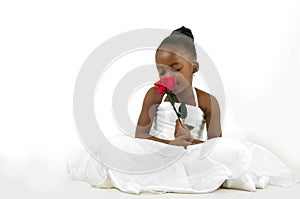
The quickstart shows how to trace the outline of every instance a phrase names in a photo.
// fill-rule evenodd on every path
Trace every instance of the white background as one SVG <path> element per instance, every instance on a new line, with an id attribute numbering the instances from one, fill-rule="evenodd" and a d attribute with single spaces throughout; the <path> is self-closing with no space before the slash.
<path id="1" fill-rule="evenodd" d="M 300 173 L 299 145 L 300 135 L 299 118 L 300 104 L 300 2 L 295 0 L 267 1 L 156 1 L 109 1 L 105 3 L 100 1 L 9 1 L 0 3 L 0 117 L 1 121 L 0 130 L 0 197 L 13 198 L 19 194 L 26 196 L 53 196 L 67 179 L 64 161 L 83 149 L 77 134 L 72 111 L 72 98 L 75 81 L 82 64 L 90 53 L 100 44 L 115 35 L 138 28 L 159 28 L 171 30 L 184 26 L 192 29 L 196 41 L 208 54 L 215 64 L 222 79 L 226 97 L 226 109 L 223 127 L 223 136 L 245 139 L 261 145 L 270 150 L 292 169 Z M 208 90 L 200 82 L 200 78 L 196 77 L 194 81 L 203 90 Z M 14 191 L 16 187 L 20 187 L 18 191 Z M 137 102 L 137 109 L 141 108 Z"/>

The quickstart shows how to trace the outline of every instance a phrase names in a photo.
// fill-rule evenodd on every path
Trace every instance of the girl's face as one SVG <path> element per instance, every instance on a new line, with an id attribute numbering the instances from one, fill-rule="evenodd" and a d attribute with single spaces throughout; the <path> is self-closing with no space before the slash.
<path id="1" fill-rule="evenodd" d="M 197 65 L 194 64 L 190 62 L 189 61 L 173 51 L 158 49 L 155 59 L 156 59 L 157 71 L 158 69 L 159 77 L 161 78 L 165 77 L 170 76 L 174 77 L 176 80 L 176 84 L 172 92 L 176 94 L 181 92 L 186 88 L 191 85 L 192 85 L 193 73 L 197 71 L 198 69 Z"/>

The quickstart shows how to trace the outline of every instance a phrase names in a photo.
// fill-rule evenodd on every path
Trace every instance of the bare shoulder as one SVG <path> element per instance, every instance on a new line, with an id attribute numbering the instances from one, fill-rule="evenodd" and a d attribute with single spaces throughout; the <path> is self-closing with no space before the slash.
<path id="1" fill-rule="evenodd" d="M 217 104 L 218 104 L 216 97 L 210 94 L 195 87 L 198 99 L 198 103 L 200 108 L 205 112 L 210 109 L 210 108 L 212 105 L 212 103 Z"/>
<path id="2" fill-rule="evenodd" d="M 149 104 L 150 105 L 156 104 L 160 104 L 163 96 L 163 94 L 158 93 L 154 88 L 156 87 L 154 86 L 150 88 L 149 88 L 145 95 L 144 102 L 145 103 Z"/>
<path id="3" fill-rule="evenodd" d="M 149 132 L 151 125 L 153 121 L 154 115 L 156 109 L 160 103 L 160 101 L 158 101 L 162 98 L 162 94 L 158 93 L 154 88 L 156 87 L 153 87 L 149 88 L 145 95 L 143 102 L 143 103 L 139 118 L 138 119 L 137 125 L 137 129 L 141 127 L 148 127 L 145 129 L 142 131 Z"/>

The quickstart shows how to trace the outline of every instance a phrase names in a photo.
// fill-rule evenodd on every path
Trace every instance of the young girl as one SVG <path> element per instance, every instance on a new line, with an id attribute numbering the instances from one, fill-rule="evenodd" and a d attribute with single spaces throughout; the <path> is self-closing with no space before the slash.
<path id="1" fill-rule="evenodd" d="M 100 158 L 101 162 L 92 157 L 87 151 L 83 151 L 67 162 L 70 179 L 84 181 L 95 187 L 102 188 L 110 188 L 114 187 L 124 192 L 138 194 L 142 192 L 163 193 L 169 192 L 192 193 L 206 193 L 214 191 L 221 187 L 241 189 L 254 192 L 257 188 L 263 188 L 269 184 L 288 187 L 300 182 L 300 178 L 272 153 L 263 147 L 248 141 L 222 137 L 222 133 L 220 125 L 220 111 L 218 103 L 215 97 L 192 86 L 193 74 L 199 70 L 192 32 L 183 26 L 175 30 L 166 38 L 162 42 L 156 52 L 156 65 L 160 78 L 175 78 L 172 90 L 174 94 L 174 108 L 171 104 L 169 97 L 154 86 L 147 91 L 136 127 L 135 137 L 121 136 L 112 139 L 118 147 L 131 151 L 139 151 L 141 155 L 137 158 L 125 153 L 121 154 L 105 146 L 100 146 L 92 151 Z M 184 120 L 179 119 L 173 110 L 178 108 L 183 101 L 186 105 L 188 115 Z M 204 139 L 203 131 L 206 123 L 207 140 Z M 159 164 L 167 166 L 154 170 L 150 170 Z M 110 165 L 123 166 L 124 170 L 116 169 Z M 155 152 L 150 156 L 145 155 L 150 152 Z M 128 172 L 141 170 L 145 172 Z M 191 130 L 187 125 L 194 126 Z M 112 164 L 104 164 L 108 162 Z"/>
<path id="2" fill-rule="evenodd" d="M 190 117 L 196 125 L 196 127 L 193 131 L 194 138 L 202 138 L 201 134 L 205 122 L 207 127 L 207 135 L 208 139 L 222 136 L 220 121 L 220 110 L 216 98 L 209 94 L 196 88 L 192 87 L 193 74 L 199 70 L 199 65 L 197 61 L 196 52 L 193 39 L 194 39 L 191 31 L 183 26 L 180 28 L 173 31 L 171 35 L 162 41 L 156 52 L 156 60 L 157 68 L 160 78 L 162 78 L 170 76 L 176 78 L 176 85 L 173 90 L 175 94 L 175 102 L 185 102 L 191 110 L 189 111 L 201 113 L 194 117 Z M 176 127 L 174 131 L 171 126 L 153 137 L 148 135 L 153 122 L 154 114 L 163 114 L 167 110 L 156 109 L 161 102 L 167 102 L 169 101 L 168 97 L 156 91 L 154 86 L 148 90 L 145 96 L 141 113 L 137 124 L 136 137 L 141 138 L 145 138 L 173 145 L 183 146 L 187 146 L 191 144 L 200 144 L 204 141 L 193 139 L 189 130 L 186 125 L 178 120 L 176 120 Z M 171 113 L 167 118 L 170 122 L 166 124 L 171 125 L 175 120 L 175 115 Z M 156 126 L 155 132 L 152 130 L 150 134 L 159 131 Z M 173 137 L 172 130 L 177 136 Z M 164 137 L 168 139 L 162 139 L 161 137 Z"/>

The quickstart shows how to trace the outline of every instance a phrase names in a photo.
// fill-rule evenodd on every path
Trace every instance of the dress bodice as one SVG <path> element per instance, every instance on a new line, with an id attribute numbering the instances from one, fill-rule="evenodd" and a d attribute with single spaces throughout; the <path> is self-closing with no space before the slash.
<path id="1" fill-rule="evenodd" d="M 174 140 L 174 134 L 176 121 L 177 117 L 175 112 L 170 102 L 168 101 L 164 101 L 167 95 L 166 93 L 163 97 L 161 104 L 157 107 L 154 118 L 152 126 L 150 131 L 150 135 L 163 139 L 170 140 Z M 185 123 L 195 127 L 190 131 L 194 138 L 199 140 L 206 141 L 207 139 L 207 134 L 205 130 L 206 122 L 204 117 L 204 113 L 198 105 L 198 100 L 195 88 L 193 86 L 193 92 L 196 106 L 191 106 L 193 105 L 186 104 L 187 110 L 187 118 L 185 118 Z M 175 102 L 174 106 L 178 110 L 181 103 Z"/>

